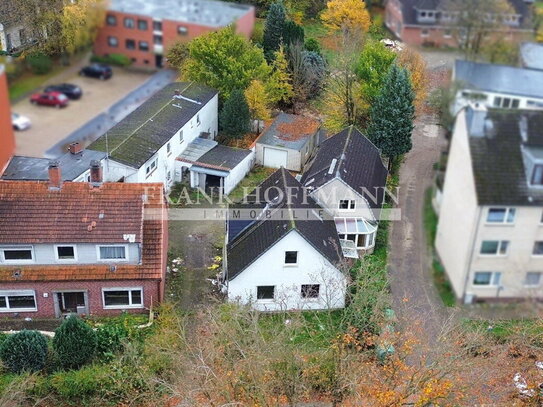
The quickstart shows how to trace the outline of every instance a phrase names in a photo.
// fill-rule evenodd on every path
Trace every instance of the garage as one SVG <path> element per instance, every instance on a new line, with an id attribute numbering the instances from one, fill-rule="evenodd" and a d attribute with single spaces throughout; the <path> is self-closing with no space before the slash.
<path id="1" fill-rule="evenodd" d="M 288 153 L 286 150 L 282 150 L 266 147 L 264 149 L 264 157 L 263 164 L 265 167 L 278 168 L 283 167 L 287 168 L 287 161 Z"/>

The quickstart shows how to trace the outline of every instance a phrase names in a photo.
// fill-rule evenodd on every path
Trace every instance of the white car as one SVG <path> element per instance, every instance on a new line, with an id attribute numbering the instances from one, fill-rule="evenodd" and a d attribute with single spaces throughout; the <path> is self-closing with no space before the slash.
<path id="1" fill-rule="evenodd" d="M 12 113 L 11 115 L 12 121 L 12 125 L 15 130 L 24 130 L 28 129 L 31 125 L 30 119 L 24 116 L 20 115 L 16 113 Z"/>

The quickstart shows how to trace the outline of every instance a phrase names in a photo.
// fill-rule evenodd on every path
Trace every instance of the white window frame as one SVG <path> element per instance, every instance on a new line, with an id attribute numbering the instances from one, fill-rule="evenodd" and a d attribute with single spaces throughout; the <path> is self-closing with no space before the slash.
<path id="1" fill-rule="evenodd" d="M 256 286 L 256 297 L 255 297 L 257 302 L 274 302 L 276 297 L 277 290 L 277 286 L 275 285 L 269 284 L 271 285 L 260 285 Z M 258 296 L 258 287 L 273 287 L 273 298 L 267 298 L 259 299 Z"/>
<path id="2" fill-rule="evenodd" d="M 158 156 L 157 156 L 150 160 L 149 164 L 146 165 L 145 174 L 146 178 L 150 177 L 158 167 Z"/>
<path id="3" fill-rule="evenodd" d="M 479 256 L 484 257 L 504 257 L 508 256 L 511 244 L 511 242 L 507 240 L 496 240 L 492 239 L 492 240 L 487 239 L 485 240 L 481 240 L 479 251 Z M 482 253 L 482 249 L 483 243 L 486 241 L 497 241 L 498 245 L 497 250 L 495 254 Z M 500 253 L 503 242 L 507 242 L 507 248 L 504 254 Z"/>
<path id="4" fill-rule="evenodd" d="M 487 210 L 487 214 L 485 222 L 488 225 L 514 225 L 515 223 L 516 218 L 517 214 L 517 209 L 514 207 L 489 207 Z M 504 210 L 505 212 L 503 220 L 498 222 L 489 221 L 489 217 L 491 209 L 492 210 Z M 512 222 L 507 222 L 508 218 L 511 213 L 512 212 L 514 213 Z"/>
<path id="5" fill-rule="evenodd" d="M 9 247 L 4 247 L 0 248 L 1 258 L 2 262 L 6 264 L 30 264 L 35 262 L 35 258 L 34 247 L 32 246 L 10 246 L 12 247 L 7 246 Z M 7 250 L 30 250 L 32 258 L 29 260 L 6 260 L 4 252 Z"/>
<path id="6" fill-rule="evenodd" d="M 524 286 L 530 288 L 540 287 L 543 279 L 543 274 L 542 272 L 532 271 L 528 271 L 525 276 L 524 285 Z M 528 284 L 527 281 L 528 274 L 538 274 L 539 276 L 539 282 L 536 284 Z"/>
<path id="7" fill-rule="evenodd" d="M 473 273 L 472 283 L 472 287 L 479 288 L 486 288 L 490 287 L 494 288 L 502 286 L 501 285 L 502 277 L 502 272 L 494 271 L 477 271 Z M 490 273 L 491 275 L 489 284 L 475 284 L 475 275 L 478 273 Z"/>
<path id="8" fill-rule="evenodd" d="M 356 210 L 356 199 L 340 199 L 338 203 L 338 210 L 344 212 L 352 212 Z M 341 208 L 341 202 L 344 201 L 348 201 L 348 207 L 347 209 L 343 208 Z"/>
<path id="9" fill-rule="evenodd" d="M 287 267 L 294 267 L 298 266 L 299 262 L 299 251 L 297 250 L 285 250 L 284 257 L 284 266 Z M 286 258 L 287 252 L 295 252 L 296 254 L 296 262 L 294 263 L 286 263 Z"/>
<path id="10" fill-rule="evenodd" d="M 543 257 L 543 254 L 534 254 L 535 244 L 538 242 L 543 242 L 543 240 L 535 240 L 534 243 L 532 250 L 532 257 L 540 258 Z"/>
<path id="11" fill-rule="evenodd" d="M 0 313 L 17 312 L 37 312 L 37 301 L 36 294 L 35 290 L 0 290 L 0 297 L 6 297 L 6 303 L 7 307 L 5 308 L 0 308 Z M 33 296 L 34 300 L 35 307 L 31 308 L 9 308 L 9 301 L 7 298 L 9 296 Z"/>
<path id="12" fill-rule="evenodd" d="M 144 303 L 145 301 L 144 296 L 144 292 L 143 287 L 139 286 L 140 287 L 102 287 L 102 303 L 103 309 L 140 309 L 144 308 Z M 112 291 L 126 291 L 130 294 L 128 296 L 130 305 L 106 305 L 105 300 L 105 293 Z M 132 291 L 136 291 L 139 290 L 141 294 L 141 304 L 132 304 Z"/>
<path id="13" fill-rule="evenodd" d="M 70 263 L 77 262 L 78 260 L 77 246 L 74 244 L 55 244 L 54 247 L 55 256 L 55 260 L 58 262 L 65 262 Z M 58 251 L 59 246 L 60 247 L 72 247 L 74 251 L 74 258 L 72 259 L 63 259 L 59 258 Z"/>
<path id="14" fill-rule="evenodd" d="M 97 256 L 98 261 L 107 263 L 110 262 L 127 262 L 129 259 L 128 245 L 126 244 L 101 244 L 96 246 Z M 103 247 L 124 247 L 125 249 L 125 258 L 123 259 L 102 259 L 101 257 L 101 253 L 100 248 Z"/>
<path id="15" fill-rule="evenodd" d="M 300 298 L 305 301 L 317 301 L 320 299 L 321 293 L 321 288 L 322 284 L 316 283 L 310 283 L 308 284 L 301 284 L 300 289 Z M 303 294 L 303 286 L 319 286 L 317 296 L 313 297 L 304 297 Z"/>

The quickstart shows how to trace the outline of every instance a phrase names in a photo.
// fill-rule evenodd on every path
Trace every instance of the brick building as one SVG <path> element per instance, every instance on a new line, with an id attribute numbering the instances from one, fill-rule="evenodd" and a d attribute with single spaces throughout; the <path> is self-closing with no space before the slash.
<path id="1" fill-rule="evenodd" d="M 446 9 L 446 2 L 442 0 L 387 0 L 385 14 L 385 24 L 392 33 L 405 43 L 413 45 L 448 46 L 454 47 L 458 46 L 458 34 L 454 32 L 455 13 Z M 498 34 L 504 38 L 515 38 L 522 39 L 530 36 L 532 32 L 532 5 L 530 0 L 508 0 L 511 7 L 511 13 L 495 16 L 489 16 L 489 18 L 502 18 L 504 29 Z"/>
<path id="2" fill-rule="evenodd" d="M 163 299 L 168 237 L 165 199 L 162 184 L 100 183 L 101 167 L 94 167 L 91 176 L 91 183 L 61 182 L 60 168 L 52 162 L 49 181 L 0 181 L 0 314 L 6 317 L 52 318 L 72 313 L 91 315 L 109 315 L 121 312 L 144 312 Z"/>
<path id="3" fill-rule="evenodd" d="M 8 87 L 5 73 L 3 65 L 0 65 L 0 174 L 4 170 L 15 151 L 15 142 L 10 113 L 10 107 Z"/>
<path id="4" fill-rule="evenodd" d="M 172 45 L 179 41 L 187 42 L 194 38 L 206 33 L 234 24 L 237 32 L 249 38 L 253 31 L 255 20 L 255 10 L 252 6 L 208 0 L 111 0 L 108 9 L 104 25 L 100 30 L 94 45 L 94 53 L 100 56 L 117 53 L 126 55 L 132 59 L 134 64 L 141 66 L 162 67 L 164 63 L 164 56 Z"/>

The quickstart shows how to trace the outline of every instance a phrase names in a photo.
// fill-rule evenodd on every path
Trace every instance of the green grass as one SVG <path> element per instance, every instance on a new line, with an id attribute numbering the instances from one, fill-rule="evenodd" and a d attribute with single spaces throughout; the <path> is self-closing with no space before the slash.
<path id="1" fill-rule="evenodd" d="M 245 195 L 249 193 L 257 186 L 261 183 L 272 174 L 275 170 L 273 169 L 257 166 L 245 177 L 229 195 L 229 198 L 234 201 L 240 201 Z"/>
<path id="2" fill-rule="evenodd" d="M 432 265 L 432 276 L 439 295 L 444 305 L 448 307 L 454 307 L 456 304 L 456 298 L 454 292 L 443 267 L 435 255 L 434 244 L 437 231 L 438 217 L 432 206 L 433 188 L 428 188 L 425 193 L 424 214 L 424 225 L 427 239 L 427 243 L 430 247 L 433 258 Z"/>
<path id="3" fill-rule="evenodd" d="M 469 320 L 465 321 L 465 325 L 471 330 L 475 331 L 484 332 L 495 340 L 502 343 L 514 337 L 522 337 L 527 338 L 530 343 L 539 347 L 543 346 L 543 321 L 540 319 L 535 320 L 529 319 L 519 319 L 517 320 L 487 321 L 485 320 Z"/>
<path id="4" fill-rule="evenodd" d="M 31 73 L 26 73 L 9 84 L 9 97 L 12 102 L 16 101 L 24 97 L 44 85 L 44 83 L 65 69 L 67 67 L 59 66 L 55 65 L 52 70 L 48 73 L 44 75 L 35 75 Z"/>
<path id="5" fill-rule="evenodd" d="M 305 33 L 305 39 L 312 38 L 316 39 L 320 43 L 322 51 L 323 56 L 329 61 L 333 59 L 337 53 L 337 47 L 339 43 L 339 37 L 337 34 L 333 34 L 324 26 L 320 20 L 306 20 L 303 25 Z"/>

